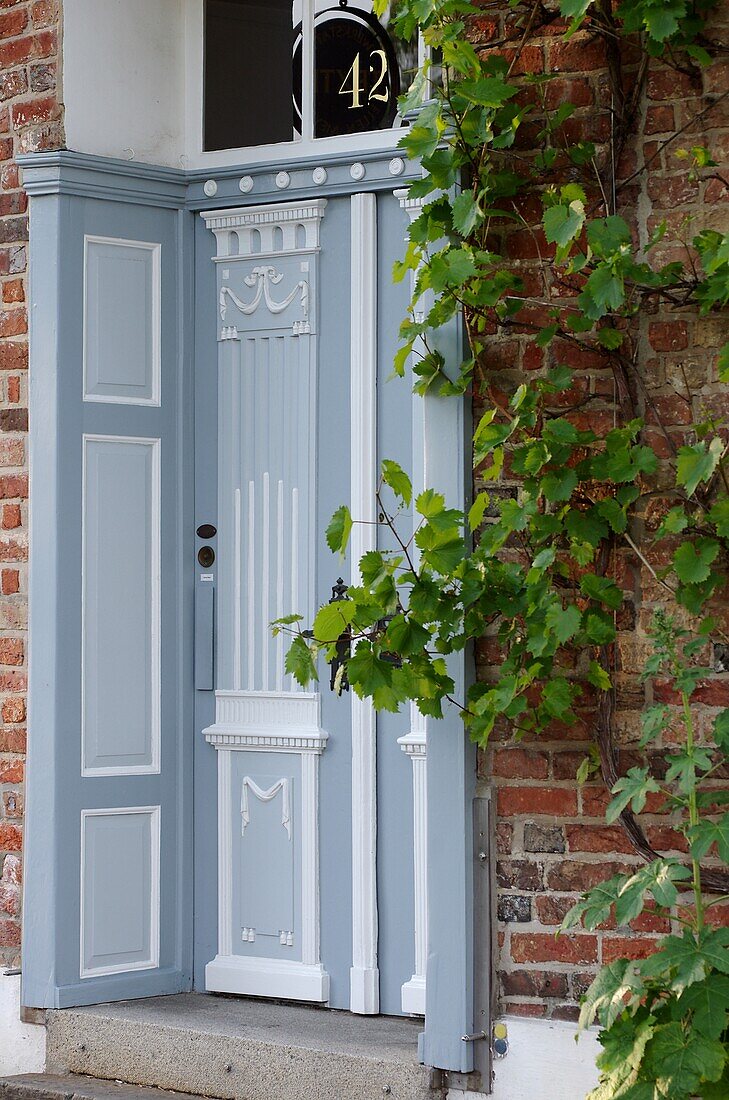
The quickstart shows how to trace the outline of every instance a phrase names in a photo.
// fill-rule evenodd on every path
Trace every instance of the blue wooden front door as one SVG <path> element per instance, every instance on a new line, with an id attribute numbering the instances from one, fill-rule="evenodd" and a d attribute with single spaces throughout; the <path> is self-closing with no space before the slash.
<path id="1" fill-rule="evenodd" d="M 368 702 L 329 690 L 329 669 L 322 662 L 320 683 L 303 693 L 285 670 L 286 635 L 273 636 L 269 625 L 276 617 L 299 612 L 308 624 L 339 580 L 352 581 L 360 554 L 377 544 L 375 489 L 380 457 L 412 463 L 412 397 L 408 381 L 389 379 L 407 292 L 391 285 L 391 266 L 401 252 L 407 222 L 399 201 L 390 190 L 379 193 L 358 191 L 204 212 L 196 231 L 196 412 L 198 549 L 210 547 L 196 570 L 197 713 L 196 730 L 196 982 L 208 990 L 305 1000 L 366 1013 L 424 1012 L 425 942 L 425 883 L 414 856 L 415 815 L 424 824 L 424 730 L 407 713 L 377 717 Z M 341 561 L 326 548 L 325 531 L 334 509 L 347 502 L 357 520 L 349 559 Z M 204 523 L 217 530 L 206 541 Z"/>

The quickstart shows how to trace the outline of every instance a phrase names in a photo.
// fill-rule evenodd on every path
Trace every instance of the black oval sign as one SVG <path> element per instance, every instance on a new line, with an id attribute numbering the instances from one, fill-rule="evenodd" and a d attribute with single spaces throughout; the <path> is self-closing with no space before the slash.
<path id="1" fill-rule="evenodd" d="M 384 28 L 372 14 L 342 4 L 338 7 L 331 8 L 317 14 L 315 26 L 314 92 L 315 134 L 317 138 L 389 128 L 394 122 L 400 90 L 400 77 L 396 53 L 392 42 Z M 295 38 L 294 64 L 295 112 L 301 126 L 301 105 L 299 99 L 301 84 L 301 32 Z"/>
<path id="2" fill-rule="evenodd" d="M 203 524 L 198 527 L 196 533 L 199 538 L 207 541 L 215 537 L 217 533 L 217 530 L 215 526 L 211 524 Z"/>

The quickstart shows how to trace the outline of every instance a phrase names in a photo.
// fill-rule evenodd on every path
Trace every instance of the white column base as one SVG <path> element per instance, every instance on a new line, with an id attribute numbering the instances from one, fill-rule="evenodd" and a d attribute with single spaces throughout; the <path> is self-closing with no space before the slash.
<path id="1" fill-rule="evenodd" d="M 419 975 L 413 975 L 411 979 L 401 987 L 402 1001 L 402 1011 L 406 1014 L 425 1016 L 426 996 L 426 982 L 424 977 Z"/>
<path id="2" fill-rule="evenodd" d="M 0 973 L 0 1076 L 42 1072 L 45 1067 L 45 1053 L 46 1033 L 44 1026 L 23 1024 L 20 1019 L 20 976 L 6 976 Z"/>
<path id="3" fill-rule="evenodd" d="M 350 1012 L 357 1014 L 365 1014 L 370 1015 L 379 1013 L 379 968 L 362 968 L 352 967 L 350 971 Z"/>
<path id="4" fill-rule="evenodd" d="M 253 996 L 322 1003 L 329 999 L 329 975 L 320 965 L 309 965 L 292 961 L 267 958 L 217 955 L 206 967 L 206 990 L 211 991 Z"/>

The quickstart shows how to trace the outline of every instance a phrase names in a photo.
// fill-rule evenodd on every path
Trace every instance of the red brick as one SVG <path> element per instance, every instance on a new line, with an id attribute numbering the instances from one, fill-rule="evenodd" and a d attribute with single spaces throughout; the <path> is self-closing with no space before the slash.
<path id="1" fill-rule="evenodd" d="M 0 851 L 20 851 L 22 848 L 22 830 L 16 825 L 8 824 L 0 821 Z"/>
<path id="2" fill-rule="evenodd" d="M 16 336 L 24 334 L 28 332 L 27 315 L 25 308 L 1 311 L 0 313 L 0 338 Z"/>
<path id="3" fill-rule="evenodd" d="M 539 779 L 546 778 L 548 774 L 548 759 L 547 754 L 520 748 L 500 749 L 494 752 L 492 760 L 492 775 L 507 778 L 534 778 Z"/>
<path id="4" fill-rule="evenodd" d="M 623 853 L 632 854 L 634 850 L 624 830 L 620 826 L 567 825 L 566 829 L 569 848 L 570 852 L 611 853 Z"/>
<path id="5" fill-rule="evenodd" d="M 0 752 L 10 752 L 25 753 L 27 741 L 26 732 L 25 728 L 6 728 L 0 727 Z M 13 720 L 3 717 L 4 721 Z"/>
<path id="6" fill-rule="evenodd" d="M 20 924 L 15 921 L 9 920 L 7 921 L 0 921 L 0 947 L 19 947 L 21 931 Z"/>
<path id="7" fill-rule="evenodd" d="M 13 784 L 22 783 L 24 778 L 24 768 L 22 760 L 14 759 L 6 759 L 0 758 L 0 783 L 4 783 Z"/>
<path id="8" fill-rule="evenodd" d="M 585 862 L 574 860 L 564 860 L 549 865 L 546 872 L 546 883 L 549 890 L 568 892 L 580 892 L 591 889 L 598 884 L 619 873 L 633 869 L 629 865 L 603 860 L 596 862 Z"/>
<path id="9" fill-rule="evenodd" d="M 59 15 L 58 4 L 57 0 L 35 0 L 31 9 L 32 20 L 35 27 L 43 27 L 52 25 L 57 22 Z"/>
<path id="10" fill-rule="evenodd" d="M 507 817 L 519 814 L 547 814 L 553 816 L 577 816 L 577 796 L 576 791 L 565 788 L 535 787 L 523 787 L 501 787 L 497 793 L 497 804 L 499 816 Z"/>
<path id="11" fill-rule="evenodd" d="M 0 72 L 0 100 L 4 101 L 14 98 L 15 96 L 24 94 L 28 88 L 28 83 L 26 74 L 24 69 L 20 68 L 3 72 Z"/>
<path id="12" fill-rule="evenodd" d="M 6 475 L 0 477 L 0 498 L 12 498 L 17 497 L 25 499 L 28 495 L 28 479 L 27 475 Z"/>
<path id="13" fill-rule="evenodd" d="M 0 370 L 27 370 L 28 364 L 28 348 L 27 343 L 17 343 L 4 341 L 0 343 Z"/>
<path id="14" fill-rule="evenodd" d="M 9 375 L 7 382 L 7 399 L 9 403 L 17 404 L 20 400 L 20 378 L 16 375 Z"/>
<path id="15" fill-rule="evenodd" d="M 552 933 L 513 932 L 511 936 L 511 953 L 514 961 L 523 963 L 560 962 L 576 964 L 592 963 L 597 961 L 597 936 L 589 934 L 570 934 L 557 937 Z"/>
<path id="16" fill-rule="evenodd" d="M 0 637 L 0 664 L 14 666 L 19 666 L 23 664 L 24 656 L 24 644 L 22 640 L 13 638 Z"/>
<path id="17" fill-rule="evenodd" d="M 12 109 L 13 126 L 17 127 L 45 122 L 58 117 L 59 107 L 55 96 L 51 95 L 45 97 L 26 100 L 14 103 Z"/>
<path id="18" fill-rule="evenodd" d="M 2 514 L 2 527 L 5 529 L 15 529 L 21 526 L 22 522 L 20 506 L 15 504 L 3 505 Z"/>
<path id="19" fill-rule="evenodd" d="M 19 723 L 25 721 L 26 711 L 26 704 L 24 698 L 20 696 L 5 698 L 2 703 L 1 712 L 3 723 Z M 1 751 L 11 751 L 9 750 L 0 750 Z"/>
<path id="20" fill-rule="evenodd" d="M 557 41 L 550 44 L 549 51 L 549 67 L 552 72 L 564 71 L 577 72 L 592 71 L 604 65 L 605 61 L 605 47 L 602 41 L 597 38 L 588 39 L 585 34 L 578 34 L 568 41 Z"/>
<path id="21" fill-rule="evenodd" d="M 14 10 L 0 15 L 0 38 L 10 38 L 18 35 L 22 33 L 28 23 L 28 17 L 27 10 L 23 8 L 17 8 Z"/>
<path id="22" fill-rule="evenodd" d="M 2 287 L 2 296 L 4 302 L 13 303 L 24 301 L 24 284 L 22 279 L 11 279 L 4 283 Z"/>
<path id="23" fill-rule="evenodd" d="M 508 1002 L 508 1010 L 510 1015 L 528 1018 L 545 1018 L 547 1014 L 547 1005 L 536 1003 L 524 1003 Z"/>
<path id="24" fill-rule="evenodd" d="M 653 106 L 648 108 L 646 112 L 645 130 L 645 134 L 666 133 L 675 129 L 675 116 L 673 106 Z"/>
<path id="25" fill-rule="evenodd" d="M 605 937 L 602 946 L 602 963 L 609 963 L 621 958 L 632 959 L 644 959 L 653 954 L 659 944 L 658 940 L 641 936 L 640 938 L 622 937 Z"/>
<path id="26" fill-rule="evenodd" d="M 2 594 L 7 595 L 14 594 L 19 591 L 19 573 L 17 569 L 3 569 L 1 575 L 1 588 Z"/>
<path id="27" fill-rule="evenodd" d="M 568 989 L 567 976 L 563 973 L 538 970 L 519 970 L 502 973 L 501 978 L 502 994 L 507 997 L 552 997 L 560 998 L 568 996 Z"/>
<path id="28" fill-rule="evenodd" d="M 22 466 L 25 460 L 25 440 L 21 437 L 15 437 L 3 438 L 0 435 L 0 466 Z"/>
<path id="29" fill-rule="evenodd" d="M 654 350 L 663 352 L 683 350 L 688 346 L 688 334 L 686 321 L 681 320 L 668 322 L 664 321 L 650 322 L 649 327 L 649 339 L 651 346 Z"/>

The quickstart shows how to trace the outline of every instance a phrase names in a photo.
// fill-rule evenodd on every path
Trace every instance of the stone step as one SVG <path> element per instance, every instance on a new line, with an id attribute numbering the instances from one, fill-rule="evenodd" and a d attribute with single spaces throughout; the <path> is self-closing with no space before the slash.
<path id="1" fill-rule="evenodd" d="M 120 1081 L 108 1081 L 88 1076 L 72 1074 L 63 1075 L 46 1073 L 37 1073 L 0 1078 L 0 1100 L 198 1100 L 188 1094 L 126 1084 Z"/>
<path id="2" fill-rule="evenodd" d="M 417 1037 L 423 1022 L 398 1018 L 354 1016 L 344 1012 L 203 994 L 177 995 L 48 1012 L 47 1023 L 47 1068 L 50 1073 L 76 1074 L 225 1100 L 443 1100 L 445 1094 L 440 1075 L 418 1064 Z"/>

